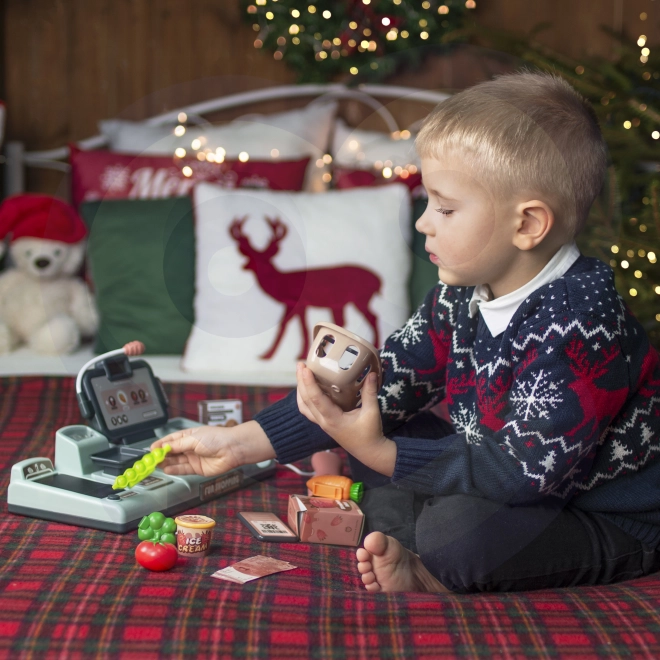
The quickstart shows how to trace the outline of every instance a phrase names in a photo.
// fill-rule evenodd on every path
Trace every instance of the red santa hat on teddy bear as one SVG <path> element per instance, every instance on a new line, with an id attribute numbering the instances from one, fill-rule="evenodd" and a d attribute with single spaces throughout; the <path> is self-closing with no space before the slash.
<path id="1" fill-rule="evenodd" d="M 3 253 L 5 248 L 3 240 L 11 233 L 11 243 L 21 238 L 34 238 L 51 240 L 72 244 L 80 242 L 86 236 L 86 228 L 81 218 L 71 206 L 62 200 L 48 195 L 30 194 L 21 194 L 10 197 L 0 205 L 0 257 Z"/>

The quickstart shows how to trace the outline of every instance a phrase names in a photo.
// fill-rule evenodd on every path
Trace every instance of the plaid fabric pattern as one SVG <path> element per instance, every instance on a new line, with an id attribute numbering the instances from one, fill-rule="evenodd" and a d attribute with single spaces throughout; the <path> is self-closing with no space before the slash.
<path id="1" fill-rule="evenodd" d="M 660 658 L 660 574 L 614 586 L 498 595 L 467 596 L 411 594 L 369 594 L 363 590 L 355 565 L 354 549 L 320 545 L 259 543 L 237 520 L 236 513 L 243 510 L 270 510 L 285 518 L 288 494 L 303 491 L 304 479 L 283 468 L 270 480 L 208 503 L 194 510 L 217 520 L 212 553 L 202 560 L 181 560 L 174 570 L 162 573 L 147 572 L 135 563 L 136 534 L 118 535 L 11 515 L 7 511 L 6 494 L 11 464 L 29 456 L 53 456 L 55 428 L 80 421 L 72 379 L 29 377 L 0 379 L 0 615 L 0 658 L 161 658 L 165 657 L 244 658 L 458 658 L 462 657 L 533 658 Z M 246 419 L 284 395 L 287 390 L 193 384 L 166 384 L 173 415 L 197 418 L 197 401 L 204 399 L 239 398 L 244 402 Z M 289 561 L 300 568 L 240 586 L 210 578 L 213 571 L 258 553 Z"/>

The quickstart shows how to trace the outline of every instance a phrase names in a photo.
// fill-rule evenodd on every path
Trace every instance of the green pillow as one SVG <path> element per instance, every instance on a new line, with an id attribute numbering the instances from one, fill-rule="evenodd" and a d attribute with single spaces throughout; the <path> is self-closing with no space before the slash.
<path id="1" fill-rule="evenodd" d="M 429 255 L 425 250 L 425 242 L 426 236 L 414 229 L 414 223 L 425 211 L 427 204 L 427 199 L 415 199 L 413 203 L 413 241 L 412 245 L 413 257 L 411 276 L 409 282 L 409 291 L 411 306 L 413 312 L 419 306 L 430 289 L 434 287 L 439 282 L 438 268 L 429 260 Z"/>
<path id="2" fill-rule="evenodd" d="M 143 341 L 149 354 L 182 354 L 194 320 L 193 306 L 195 267 L 195 246 L 192 202 L 189 197 L 150 200 L 118 200 L 82 203 L 80 211 L 89 229 L 88 246 L 88 266 L 91 272 L 100 322 L 95 348 L 99 353 L 119 348 L 132 339 Z"/>

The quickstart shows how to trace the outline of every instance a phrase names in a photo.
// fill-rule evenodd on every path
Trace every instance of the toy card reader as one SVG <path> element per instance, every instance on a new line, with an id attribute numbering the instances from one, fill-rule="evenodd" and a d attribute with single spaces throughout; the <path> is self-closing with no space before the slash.
<path id="1" fill-rule="evenodd" d="M 17 514 L 121 533 L 135 529 L 144 515 L 159 511 L 171 516 L 272 475 L 275 471 L 275 460 L 244 466 L 212 478 L 193 475 L 169 475 L 156 468 L 145 478 L 127 488 L 117 489 L 115 481 L 138 461 L 150 453 L 150 445 L 156 439 L 182 429 L 199 426 L 197 422 L 182 418 L 169 419 L 167 397 L 161 384 L 145 360 L 128 358 L 142 354 L 144 347 L 140 342 L 131 342 L 121 349 L 98 356 L 83 366 L 76 380 L 76 394 L 81 413 L 91 426 L 77 425 L 63 427 L 56 432 L 54 465 L 49 458 L 41 457 L 23 460 L 12 467 L 8 496 L 8 511 Z"/>

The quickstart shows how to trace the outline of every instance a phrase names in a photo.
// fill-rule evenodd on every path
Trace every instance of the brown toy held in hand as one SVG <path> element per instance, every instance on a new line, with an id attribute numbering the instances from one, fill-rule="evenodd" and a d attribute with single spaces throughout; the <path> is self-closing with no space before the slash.
<path id="1" fill-rule="evenodd" d="M 358 503 L 362 500 L 364 489 L 362 482 L 353 482 L 350 478 L 336 475 L 321 475 L 310 478 L 306 483 L 311 495 L 317 497 L 345 500 L 349 499 Z"/>
<path id="2" fill-rule="evenodd" d="M 314 331 L 314 338 L 307 359 L 306 366 L 313 372 L 320 387 L 343 411 L 348 412 L 360 406 L 361 389 L 369 372 L 373 370 L 377 375 L 379 389 L 382 384 L 382 370 L 378 350 L 373 344 L 346 329 L 331 323 L 316 324 Z"/>

